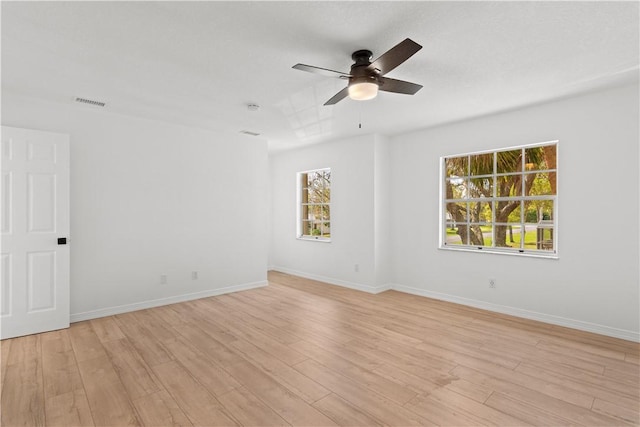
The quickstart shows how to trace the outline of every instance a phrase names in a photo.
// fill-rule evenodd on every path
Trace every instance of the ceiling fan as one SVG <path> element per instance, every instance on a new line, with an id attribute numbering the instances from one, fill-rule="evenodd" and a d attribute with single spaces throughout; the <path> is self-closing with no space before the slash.
<path id="1" fill-rule="evenodd" d="M 422 88 L 422 85 L 389 78 L 383 76 L 407 60 L 422 48 L 422 46 L 407 38 L 383 54 L 371 63 L 372 52 L 368 50 L 358 50 L 352 54 L 352 58 L 355 62 L 351 67 L 350 73 L 343 73 L 338 71 L 302 64 L 296 64 L 292 68 L 331 77 L 335 77 L 348 80 L 348 86 L 329 99 L 324 105 L 333 105 L 348 96 L 355 100 L 368 100 L 374 98 L 379 90 L 389 92 L 413 95 Z"/>

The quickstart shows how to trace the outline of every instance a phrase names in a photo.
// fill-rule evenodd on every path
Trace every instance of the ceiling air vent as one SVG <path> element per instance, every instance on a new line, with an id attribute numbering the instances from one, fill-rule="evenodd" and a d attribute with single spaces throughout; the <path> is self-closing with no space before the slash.
<path id="1" fill-rule="evenodd" d="M 246 135 L 255 136 L 259 136 L 260 134 L 258 133 L 246 130 L 243 130 L 239 132 Z"/>
<path id="2" fill-rule="evenodd" d="M 107 103 L 100 101 L 92 100 L 80 97 L 75 97 L 75 102 L 87 104 L 100 107 L 105 107 Z"/>

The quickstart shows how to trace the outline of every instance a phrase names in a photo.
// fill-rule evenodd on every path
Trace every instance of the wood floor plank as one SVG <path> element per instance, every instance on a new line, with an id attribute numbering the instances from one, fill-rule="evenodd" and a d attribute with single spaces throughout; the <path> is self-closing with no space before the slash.
<path id="1" fill-rule="evenodd" d="M 295 365 L 296 369 L 318 382 L 342 398 L 357 407 L 362 411 L 376 419 L 383 424 L 401 426 L 434 425 L 435 423 L 410 411 L 379 394 L 364 387 L 355 384 L 349 379 L 311 359 Z"/>
<path id="2" fill-rule="evenodd" d="M 170 305 L 156 307 L 152 310 L 151 310 L 154 316 L 161 319 L 173 327 L 178 327 L 185 324 L 189 323 L 190 320 L 189 317 L 183 315 L 174 309 L 181 304 L 172 304 Z"/>
<path id="3" fill-rule="evenodd" d="M 42 338 L 43 334 L 38 335 L 31 335 L 11 339 L 12 343 L 7 362 L 8 366 L 22 363 L 26 360 L 37 359 L 40 351 L 40 341 Z"/>
<path id="4" fill-rule="evenodd" d="M 637 378 L 640 378 L 640 366 L 637 372 L 624 372 L 608 368 L 605 368 L 603 376 L 609 380 L 610 380 L 633 386 L 637 386 L 638 382 Z"/>
<path id="5" fill-rule="evenodd" d="M 471 417 L 466 413 L 458 411 L 453 408 L 438 401 L 430 399 L 421 399 L 407 404 L 406 407 L 416 413 L 428 418 L 440 426 L 476 426 L 481 425 L 479 421 L 475 417 Z"/>
<path id="6" fill-rule="evenodd" d="M 222 366 L 227 366 L 236 363 L 240 357 L 239 354 L 216 340 L 204 330 L 198 326 L 189 324 L 179 328 L 178 332 L 191 344 L 199 350 L 207 355 L 216 361 L 216 363 Z"/>
<path id="7" fill-rule="evenodd" d="M 397 354 L 399 353 L 403 354 L 402 365 L 407 366 L 412 365 L 416 367 L 418 371 L 424 369 L 435 371 L 447 372 L 454 368 L 457 364 L 443 358 L 436 354 L 417 348 L 420 343 L 409 345 L 378 338 L 356 337 L 346 345 L 351 351 L 362 354 L 386 364 L 397 364 L 399 361 Z"/>
<path id="8" fill-rule="evenodd" d="M 68 332 L 72 345 L 76 360 L 79 362 L 92 359 L 107 356 L 99 338 L 95 333 L 89 321 L 86 321 L 72 324 L 68 330 Z"/>
<path id="9" fill-rule="evenodd" d="M 618 403 L 621 406 L 631 408 L 637 408 L 638 404 L 638 390 L 619 383 L 613 382 L 601 381 L 597 384 L 571 378 L 556 372 L 550 372 L 538 366 L 523 364 L 516 369 L 516 370 L 532 377 L 534 376 L 540 380 L 584 393 L 594 397 Z"/>
<path id="10" fill-rule="evenodd" d="M 241 299 L 236 295 L 231 294 L 227 294 L 222 296 L 220 299 L 224 304 L 229 306 L 233 309 L 239 310 L 244 312 L 252 317 L 278 328 L 287 328 L 287 322 L 278 318 L 278 317 L 266 310 L 266 307 L 250 300 L 246 301 Z M 251 310 L 248 310 L 249 306 Z"/>
<path id="11" fill-rule="evenodd" d="M 446 346 L 439 345 L 438 341 L 421 343 L 415 346 L 416 350 L 421 351 L 430 356 L 444 360 L 456 365 L 460 364 L 470 367 L 483 368 L 503 367 L 507 369 L 512 369 L 516 367 L 519 362 L 511 358 L 495 358 L 491 355 L 479 350 L 475 353 L 470 349 L 463 350 L 446 348 Z"/>
<path id="12" fill-rule="evenodd" d="M 599 375 L 603 374 L 605 370 L 605 366 L 599 363 L 588 361 L 574 357 L 569 353 L 560 353 L 547 349 L 543 350 L 537 347 L 533 347 L 529 345 L 524 345 L 508 340 L 503 340 L 497 343 L 490 343 L 495 349 L 521 358 L 522 362 L 534 363 L 541 361 L 555 364 L 571 370 L 586 371 Z"/>
<path id="13" fill-rule="evenodd" d="M 148 366 L 127 338 L 123 338 L 103 342 L 103 345 L 130 398 L 135 399 L 157 392 L 161 390 L 159 383 Z"/>
<path id="14" fill-rule="evenodd" d="M 214 321 L 226 316 L 227 312 L 222 313 L 221 311 L 214 308 L 210 298 L 206 298 L 202 300 L 189 301 L 187 306 L 191 308 L 192 310 L 190 314 L 193 320 L 197 321 L 207 333 L 219 342 L 226 345 L 235 341 L 239 338 L 237 334 L 231 332 L 226 325 L 221 325 L 219 321 Z"/>
<path id="15" fill-rule="evenodd" d="M 382 425 L 376 420 L 345 400 L 333 393 L 319 400 L 312 405 L 318 409 L 338 424 L 342 426 L 373 426 Z"/>
<path id="16" fill-rule="evenodd" d="M 341 357 L 314 344 L 304 341 L 292 345 L 291 347 L 305 353 L 311 358 L 323 365 L 368 388 L 375 391 L 393 401 L 402 405 L 409 401 L 418 394 L 399 383 L 381 376 L 370 370 L 362 368 Z"/>
<path id="17" fill-rule="evenodd" d="M 387 342 L 378 340 L 367 341 L 359 339 L 355 339 L 349 345 L 352 351 L 367 354 L 380 360 L 386 365 L 395 366 L 406 372 L 433 382 L 442 380 L 451 379 L 449 372 L 458 365 L 433 356 L 426 352 L 400 345 L 393 345 Z M 397 357 L 398 352 L 404 356 L 401 359 Z"/>
<path id="18" fill-rule="evenodd" d="M 625 352 L 620 349 L 612 349 L 609 345 L 609 347 L 604 346 L 599 343 L 595 342 L 586 343 L 578 341 L 562 339 L 555 337 L 546 337 L 538 344 L 551 343 L 578 353 L 586 353 L 598 355 L 604 357 L 623 361 L 625 358 Z"/>
<path id="19" fill-rule="evenodd" d="M 1 365 L 0 372 L 0 395 L 3 385 L 4 387 L 4 382 L 6 374 L 6 369 L 8 365 L 8 358 L 12 343 L 13 339 L 8 339 L 0 341 L 0 367 Z"/>
<path id="20" fill-rule="evenodd" d="M 61 394 L 65 394 L 79 389 L 83 389 L 83 385 L 77 365 L 74 353 L 66 330 L 59 330 L 42 335 L 42 352 L 43 374 L 45 397 L 53 397 Z"/>
<path id="21" fill-rule="evenodd" d="M 137 321 L 133 313 L 126 313 L 126 314 L 114 316 L 118 325 L 133 346 L 143 359 L 147 365 L 152 366 L 165 363 L 173 359 L 161 342 L 155 338 L 150 332 Z"/>
<path id="22" fill-rule="evenodd" d="M 1 425 L 149 426 L 238 425 L 266 426 L 395 425 L 448 425 L 631 426 L 640 424 L 640 344 L 394 291 L 372 294 L 270 271 L 268 287 L 212 297 L 75 323 L 68 329 L 1 341 L 0 345 Z"/>
<path id="23" fill-rule="evenodd" d="M 60 330 L 42 334 L 42 357 L 46 420 L 48 425 L 67 425 L 84 426 L 94 425 L 88 401 L 67 330 Z"/>
<path id="24" fill-rule="evenodd" d="M 164 318 L 153 315 L 153 310 L 142 310 L 131 313 L 134 316 L 138 323 L 148 331 L 159 341 L 163 341 L 174 338 L 178 335 L 168 322 L 165 322 Z"/>
<path id="25" fill-rule="evenodd" d="M 381 376 L 403 385 L 417 394 L 427 393 L 441 386 L 436 383 L 432 378 L 427 379 L 406 371 L 404 370 L 396 364 L 384 364 L 372 371 Z"/>
<path id="26" fill-rule="evenodd" d="M 258 367 L 267 372 L 279 383 L 301 397 L 310 404 L 331 393 L 318 383 L 312 380 L 278 359 L 274 358 L 249 342 L 243 340 L 239 340 L 230 345 L 239 350 L 245 358 Z"/>
<path id="27" fill-rule="evenodd" d="M 46 425 L 51 426 L 68 426 L 87 427 L 95 425 L 93 419 L 90 407 L 84 389 L 81 388 L 51 397 L 47 397 L 45 402 L 46 416 Z"/>
<path id="28" fill-rule="evenodd" d="M 633 375 L 638 373 L 638 365 L 633 364 L 617 358 L 613 358 L 594 353 L 577 351 L 570 347 L 553 342 L 548 342 L 543 340 L 536 346 L 541 349 L 545 349 L 569 355 L 573 355 L 575 358 L 600 364 L 605 366 L 605 375 L 607 375 L 607 370 L 617 371 L 629 375 Z"/>
<path id="29" fill-rule="evenodd" d="M 522 330 L 519 325 L 508 322 L 502 322 L 495 318 L 491 319 L 479 318 L 475 318 L 469 323 L 464 325 L 463 329 L 473 334 L 482 334 L 485 340 L 494 343 L 504 342 L 507 337 L 506 341 L 512 343 L 527 347 L 533 347 L 543 338 L 548 336 L 546 334 L 535 331 Z"/>
<path id="30" fill-rule="evenodd" d="M 281 287 L 275 286 L 272 288 L 266 288 L 258 290 L 257 294 L 271 296 L 275 301 L 288 304 L 294 307 L 300 307 L 306 311 L 315 313 L 326 316 L 335 311 L 338 307 L 338 303 L 330 298 L 315 297 L 311 295 L 303 290 L 299 290 L 288 287 Z M 249 296 L 254 295 L 251 293 L 246 295 Z"/>
<path id="31" fill-rule="evenodd" d="M 632 363 L 638 365 L 640 365 L 640 356 L 639 356 L 636 354 L 625 353 L 625 362 Z"/>
<path id="32" fill-rule="evenodd" d="M 589 385 L 598 386 L 605 389 L 634 397 L 640 397 L 640 390 L 637 386 L 637 382 L 631 377 L 627 375 L 619 378 L 613 378 L 600 374 L 594 373 L 589 370 L 581 369 L 561 363 L 557 363 L 553 360 L 546 360 L 541 358 L 537 360 L 528 360 L 522 363 L 517 369 L 521 368 L 538 369 L 553 373 L 562 377 L 566 377 L 579 382 L 583 382 Z M 638 376 L 640 377 L 640 371 Z"/>
<path id="33" fill-rule="evenodd" d="M 146 395 L 132 401 L 142 422 L 146 426 L 169 426 L 174 427 L 191 426 L 193 425 L 171 396 L 163 389 L 155 393 Z"/>
<path id="34" fill-rule="evenodd" d="M 411 408 L 421 408 L 429 413 L 433 405 L 441 410 L 447 408 L 444 414 L 451 413 L 463 416 L 462 420 L 472 420 L 472 425 L 525 425 L 523 421 L 495 409 L 473 400 L 446 388 L 440 388 L 426 395 L 422 395 L 415 399 L 411 403 Z M 449 422 L 442 423 L 438 421 L 439 424 L 449 424 Z M 456 424 L 454 420 L 453 424 Z"/>
<path id="35" fill-rule="evenodd" d="M 165 346 L 173 355 L 178 362 L 185 368 L 213 395 L 217 397 L 241 386 L 237 381 L 220 366 L 208 355 L 200 351 L 182 337 L 177 339 L 164 342 Z"/>
<path id="36" fill-rule="evenodd" d="M 42 375 L 41 342 L 41 335 L 32 335 L 13 339 L 8 359 L 6 371 L 5 386 L 2 391 L 1 402 L 2 411 L 0 423 L 4 426 L 45 426 L 44 388 Z"/>
<path id="37" fill-rule="evenodd" d="M 94 422 L 96 426 L 136 426 L 140 425 L 130 400 L 122 383 L 113 366 L 109 357 L 105 356 L 77 362 L 80 371 Z"/>
<path id="38" fill-rule="evenodd" d="M 295 351 L 286 345 L 279 342 L 258 330 L 255 325 L 245 320 L 242 316 L 238 316 L 235 312 L 223 311 L 224 316 L 212 318 L 207 325 L 217 324 L 223 327 L 232 333 L 235 338 L 233 341 L 240 339 L 252 343 L 264 351 L 290 365 L 298 363 L 306 359 L 307 357 Z M 205 304 L 201 305 L 205 310 Z M 299 340 L 297 339 L 291 342 Z"/>
<path id="39" fill-rule="evenodd" d="M 547 412 L 545 408 L 539 408 L 522 401 L 512 398 L 507 394 L 499 392 L 495 392 L 486 400 L 485 405 L 500 411 L 531 425 L 544 426 L 564 426 L 575 425 L 576 423 L 569 419 L 561 417 L 561 414 L 554 414 Z"/>
<path id="40" fill-rule="evenodd" d="M 312 341 L 304 339 L 288 346 L 292 348 L 300 347 L 302 353 L 309 357 L 309 352 L 313 353 L 317 350 L 321 350 L 327 357 L 331 357 L 331 353 L 336 356 L 364 369 L 372 371 L 379 367 L 387 361 L 370 352 L 358 352 L 355 346 L 349 344 L 333 345 L 329 343 L 321 346 Z"/>
<path id="41" fill-rule="evenodd" d="M 510 395 L 510 397 L 542 410 L 548 411 L 553 414 L 558 414 L 574 423 L 585 425 L 616 425 L 617 421 L 615 418 L 602 415 L 581 406 L 575 405 L 560 398 L 553 397 L 543 392 L 544 390 L 540 391 L 521 385 L 510 382 L 508 378 L 501 379 L 494 377 L 490 374 L 480 372 L 463 366 L 459 366 L 452 371 L 452 374 L 468 380 L 493 389 L 498 392 Z"/>
<path id="42" fill-rule="evenodd" d="M 175 361 L 171 361 L 163 364 L 157 365 L 152 368 L 156 374 L 161 380 L 167 390 L 194 425 L 223 426 L 239 425 L 229 414 L 227 410 L 185 369 Z"/>
<path id="43" fill-rule="evenodd" d="M 284 344 L 291 344 L 306 338 L 311 339 L 318 343 L 330 343 L 347 344 L 358 336 L 352 332 L 346 329 L 336 328 L 335 326 L 331 327 L 313 320 L 303 316 L 296 324 L 296 328 L 291 328 L 285 337 L 268 334 Z M 280 328 L 280 334 L 283 335 L 283 330 Z"/>
<path id="44" fill-rule="evenodd" d="M 348 322 L 344 322 L 339 325 L 340 328 L 344 328 L 350 331 L 355 335 L 362 336 L 362 335 L 370 337 L 373 339 L 383 340 L 398 345 L 403 345 L 409 347 L 413 347 L 422 343 L 422 340 L 405 334 L 387 329 L 383 326 L 376 324 L 373 319 L 364 319 L 358 316 L 354 313 L 350 313 L 352 319 Z"/>
<path id="45" fill-rule="evenodd" d="M 291 426 L 287 422 L 267 405 L 243 387 L 239 387 L 219 396 L 219 400 L 230 413 L 244 426 Z"/>
<path id="46" fill-rule="evenodd" d="M 608 378 L 623 382 L 629 382 L 634 385 L 637 383 L 636 378 L 640 377 L 640 366 L 633 363 L 626 362 L 622 362 L 623 365 L 620 364 L 614 367 L 606 366 L 603 375 Z"/>
<path id="47" fill-rule="evenodd" d="M 479 403 L 484 403 L 489 397 L 493 392 L 493 390 L 470 382 L 463 379 L 458 379 L 444 386 L 446 389 L 457 393 L 470 399 L 474 400 Z"/>
<path id="48" fill-rule="evenodd" d="M 419 394 L 428 394 L 437 389 L 443 387 L 474 400 L 480 403 L 484 403 L 494 390 L 472 383 L 449 374 L 445 374 L 434 372 L 430 375 L 426 375 L 422 377 L 406 372 L 397 364 L 395 365 L 385 365 L 373 371 L 378 374 L 394 380 L 399 383 L 404 384 Z"/>
<path id="49" fill-rule="evenodd" d="M 119 327 L 117 323 L 113 317 L 103 317 L 105 318 L 92 319 L 90 322 L 92 328 L 100 341 L 104 343 L 108 341 L 117 340 L 125 338 L 125 336 Z"/>
<path id="50" fill-rule="evenodd" d="M 336 425 L 332 420 L 310 405 L 285 387 L 281 385 L 268 375 L 248 361 L 239 361 L 239 362 L 226 368 L 236 380 L 242 383 L 245 387 L 250 388 L 257 397 L 265 403 L 287 422 L 293 425 L 322 426 L 331 426 Z"/>
<path id="51" fill-rule="evenodd" d="M 566 328 L 559 326 L 533 321 L 528 321 L 524 319 L 509 317 L 509 321 L 517 324 L 519 328 L 529 331 L 534 331 L 545 334 L 545 338 L 549 340 L 559 339 L 561 343 L 567 341 L 599 346 L 622 352 L 640 355 L 640 343 L 615 338 L 595 333 Z"/>
<path id="52" fill-rule="evenodd" d="M 640 425 L 640 403 L 636 402 L 634 406 L 625 405 L 623 406 L 619 405 L 619 401 L 612 402 L 597 398 L 596 398 L 593 405 L 593 410 L 600 413 L 617 418 L 635 425 Z"/>
<path id="53" fill-rule="evenodd" d="M 509 383 L 531 389 L 535 389 L 542 393 L 566 402 L 589 409 L 592 405 L 593 401 L 593 396 L 588 394 L 583 390 L 572 388 L 563 383 L 559 384 L 557 381 L 549 382 L 534 373 L 531 375 L 524 374 L 519 371 L 506 369 L 502 367 L 483 366 L 482 368 L 475 367 L 484 373 L 491 375 L 492 379 Z M 451 372 L 455 375 L 457 371 L 463 369 L 463 367 L 459 367 Z"/>

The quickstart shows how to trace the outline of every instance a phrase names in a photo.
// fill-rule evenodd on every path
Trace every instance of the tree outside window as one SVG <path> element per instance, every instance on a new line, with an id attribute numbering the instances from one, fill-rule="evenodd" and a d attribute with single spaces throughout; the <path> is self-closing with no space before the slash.
<path id="1" fill-rule="evenodd" d="M 557 230 L 555 211 L 557 200 L 557 142 L 553 142 L 488 152 L 464 154 L 444 158 L 443 173 L 444 196 L 443 205 L 444 225 L 442 246 L 449 248 L 488 248 L 519 253 L 528 252 L 556 252 L 554 235 Z"/>
<path id="2" fill-rule="evenodd" d="M 298 209 L 298 238 L 320 240 L 326 241 L 330 240 L 331 234 L 330 202 L 331 198 L 331 171 L 329 167 L 324 169 L 313 170 L 298 173 L 299 204 Z"/>

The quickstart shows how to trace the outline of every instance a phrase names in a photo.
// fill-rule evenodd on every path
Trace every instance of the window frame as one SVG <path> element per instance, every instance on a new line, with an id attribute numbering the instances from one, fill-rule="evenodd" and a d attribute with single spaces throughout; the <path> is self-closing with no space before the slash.
<path id="1" fill-rule="evenodd" d="M 438 248 L 444 250 L 486 253 L 555 259 L 559 257 L 558 245 L 559 193 L 559 140 L 552 140 L 543 142 L 449 155 L 440 157 L 439 220 L 439 234 Z M 478 202 L 492 204 L 506 201 L 520 201 L 520 222 L 504 222 L 496 223 L 496 215 L 495 208 L 491 208 L 491 219 L 486 224 L 491 226 L 491 246 L 480 246 L 468 244 L 447 244 L 446 240 L 447 236 L 446 227 L 455 221 L 448 221 L 447 203 L 471 203 Z M 527 232 L 526 226 L 539 223 L 526 222 L 525 201 L 552 201 L 552 218 L 550 223 L 544 223 L 550 226 L 553 234 L 552 241 L 553 246 L 551 250 L 526 248 L 524 238 L 521 238 L 520 248 L 495 247 L 495 235 L 496 225 L 514 225 Z M 456 197 L 447 199 L 447 186 L 452 177 L 447 177 L 447 170 L 446 159 L 465 157 L 467 157 L 466 167 L 468 172 L 458 179 L 465 180 L 487 178 L 492 180 L 491 197 Z M 521 180 L 520 194 L 515 196 L 498 196 L 497 177 L 509 175 L 519 175 L 524 176 L 538 173 L 555 173 L 555 194 L 543 195 L 524 195 L 525 179 Z M 536 169 L 528 169 L 525 163 L 526 149 L 555 145 L 555 167 L 542 170 Z M 521 150 L 523 154 L 519 171 L 505 171 L 498 173 L 498 153 L 512 151 Z M 492 174 L 472 175 L 470 162 L 471 156 L 493 154 L 493 169 Z M 467 216 L 465 223 L 468 226 L 476 224 L 481 225 L 482 221 L 474 222 Z M 538 227 L 543 230 L 549 227 L 544 227 Z"/>
<path id="2" fill-rule="evenodd" d="M 321 172 L 323 173 L 327 172 L 331 173 L 331 167 L 324 167 L 326 168 L 309 169 L 311 170 L 300 171 L 296 173 L 296 188 L 297 192 L 296 205 L 296 236 L 297 240 L 314 241 L 327 243 L 331 243 L 331 236 L 327 237 L 323 235 L 316 236 L 303 234 L 303 212 L 305 204 L 303 201 L 303 192 L 305 188 L 302 183 L 302 175 L 306 175 L 313 173 Z M 307 206 L 316 205 L 328 207 L 329 217 L 326 221 L 322 220 L 317 222 L 323 223 L 327 222 L 331 224 L 331 195 L 329 193 L 329 199 L 327 203 L 306 203 Z M 332 188 L 331 183 L 329 180 L 329 190 Z M 331 229 L 331 225 L 328 228 Z"/>

